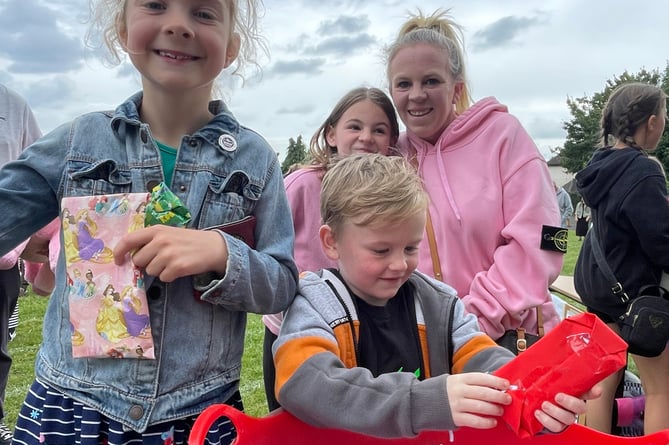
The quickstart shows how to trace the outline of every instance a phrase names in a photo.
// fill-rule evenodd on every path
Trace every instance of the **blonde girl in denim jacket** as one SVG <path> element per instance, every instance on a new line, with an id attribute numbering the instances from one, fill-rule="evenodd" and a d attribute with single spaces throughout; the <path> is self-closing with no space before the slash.
<path id="1" fill-rule="evenodd" d="M 21 410 L 15 432 L 16 444 L 185 443 L 195 417 L 212 403 L 226 403 L 243 408 L 238 390 L 247 312 L 276 313 L 286 309 L 296 292 L 297 272 L 292 256 L 293 230 L 278 159 L 264 138 L 239 123 L 222 101 L 210 101 L 217 76 L 224 71 L 236 71 L 255 60 L 255 50 L 263 43 L 256 31 L 256 0 L 189 0 L 131 1 L 101 0 L 95 3 L 96 23 L 115 57 L 124 52 L 141 75 L 143 89 L 111 111 L 89 113 L 61 126 L 28 147 L 19 159 L 0 169 L 0 198 L 5 216 L 0 222 L 0 256 L 59 215 L 62 197 L 145 192 L 163 180 L 191 212 L 192 218 L 187 227 L 151 226 L 124 236 L 113 251 L 116 265 L 133 263 L 143 269 L 156 359 L 73 358 L 64 254 L 59 255 L 56 284 L 44 318 L 43 342 L 36 360 L 36 379 Z M 219 230 L 203 230 L 250 216 L 256 216 L 255 248 Z M 235 438 L 232 426 L 223 419 L 210 431 L 208 443 L 228 444 Z"/>

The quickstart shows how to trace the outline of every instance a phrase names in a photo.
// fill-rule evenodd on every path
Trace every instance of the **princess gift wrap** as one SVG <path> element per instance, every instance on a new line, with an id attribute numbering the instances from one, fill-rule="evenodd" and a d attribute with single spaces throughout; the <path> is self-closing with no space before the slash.
<path id="1" fill-rule="evenodd" d="M 118 267 L 113 260 L 113 251 L 120 238 L 126 234 L 144 227 L 145 211 L 149 197 L 148 192 L 77 197 L 66 197 L 62 199 L 61 226 L 63 233 L 63 247 L 66 260 L 70 321 L 73 357 L 122 358 L 155 358 L 146 296 L 143 281 L 143 272 L 129 261 Z"/>

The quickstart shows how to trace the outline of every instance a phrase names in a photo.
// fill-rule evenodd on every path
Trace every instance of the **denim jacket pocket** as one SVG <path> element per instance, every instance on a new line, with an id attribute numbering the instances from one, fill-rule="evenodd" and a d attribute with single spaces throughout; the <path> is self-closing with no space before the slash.
<path id="1" fill-rule="evenodd" d="M 132 178 L 129 171 L 121 170 L 117 162 L 110 159 L 106 159 L 94 163 L 82 161 L 70 161 L 67 166 L 68 172 L 68 182 L 65 194 L 67 196 L 81 196 L 131 192 Z"/>
<path id="2" fill-rule="evenodd" d="M 212 226 L 234 221 L 241 219 L 251 213 L 260 197 L 262 188 L 259 184 L 242 171 L 234 171 L 224 179 L 213 175 L 205 197 L 199 224 L 200 228 Z"/>

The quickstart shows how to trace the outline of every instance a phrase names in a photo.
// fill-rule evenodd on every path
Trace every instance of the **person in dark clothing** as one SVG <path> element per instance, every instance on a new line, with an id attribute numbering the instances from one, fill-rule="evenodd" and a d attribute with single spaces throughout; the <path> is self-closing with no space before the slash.
<path id="1" fill-rule="evenodd" d="M 586 234 L 589 228 L 591 217 L 591 212 L 589 207 L 585 203 L 585 202 L 581 196 L 576 206 L 575 215 L 576 220 L 575 229 L 576 236 L 579 237 L 580 242 Z"/>
<path id="2" fill-rule="evenodd" d="M 647 154 L 656 148 L 665 128 L 666 110 L 666 94 L 658 87 L 641 83 L 630 83 L 618 87 L 611 95 L 602 113 L 602 140 L 604 147 L 596 150 L 587 166 L 576 175 L 578 190 L 591 210 L 594 228 L 605 259 L 629 296 L 633 299 L 643 285 L 659 284 L 663 271 L 669 271 L 669 209 L 666 180 L 661 166 Z M 627 304 L 612 293 L 611 286 L 600 270 L 592 250 L 593 234 L 593 229 L 587 233 L 576 264 L 574 280 L 576 289 L 589 311 L 595 313 L 613 329 L 619 333 L 618 319 L 626 310 Z M 651 358 L 632 355 L 647 395 L 644 425 L 646 435 L 669 427 L 669 350 L 665 349 L 660 356 Z M 610 432 L 613 401 L 616 389 L 623 374 L 623 370 L 601 382 L 605 393 L 598 400 L 588 401 L 586 423 L 597 430 Z M 607 145 L 610 135 L 615 139 L 613 145 Z"/>

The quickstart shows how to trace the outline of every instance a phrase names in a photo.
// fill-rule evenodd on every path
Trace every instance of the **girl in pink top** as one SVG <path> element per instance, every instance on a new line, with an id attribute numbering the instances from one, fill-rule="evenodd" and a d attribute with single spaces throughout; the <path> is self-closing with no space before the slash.
<path id="1" fill-rule="evenodd" d="M 359 87 L 350 91 L 340 99 L 330 114 L 312 137 L 310 144 L 310 164 L 286 176 L 284 182 L 293 218 L 295 233 L 294 257 L 299 271 L 317 271 L 324 268 L 336 267 L 336 264 L 325 256 L 320 247 L 319 230 L 322 223 L 320 213 L 320 200 L 321 182 L 329 164 L 337 157 L 347 156 L 354 153 L 377 153 L 388 154 L 389 148 L 396 144 L 399 133 L 399 127 L 394 108 L 390 98 L 378 88 Z M 263 322 L 266 326 L 263 363 L 266 394 L 270 411 L 279 407 L 274 395 L 274 367 L 271 347 L 279 332 L 283 314 L 263 315 Z"/>
<path id="2" fill-rule="evenodd" d="M 562 253 L 540 249 L 543 226 L 559 226 L 560 219 L 547 163 L 517 119 L 509 114 L 507 108 L 492 98 L 486 98 L 472 105 L 466 83 L 461 29 L 442 10 L 427 17 L 419 13 L 408 20 L 401 29 L 396 40 L 387 50 L 387 74 L 392 99 L 407 130 L 400 137 L 398 144 L 401 153 L 415 164 L 431 198 L 430 211 L 440 263 L 440 277 L 434 272 L 429 241 L 421 243 L 418 269 L 453 286 L 469 311 L 477 316 L 482 329 L 494 339 L 500 339 L 506 331 L 523 328 L 532 334 L 538 334 L 537 307 L 542 311 L 545 329 L 551 329 L 559 320 L 547 287 L 561 273 Z"/>

